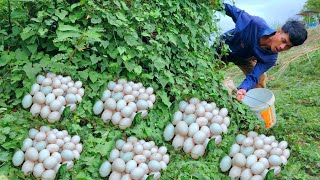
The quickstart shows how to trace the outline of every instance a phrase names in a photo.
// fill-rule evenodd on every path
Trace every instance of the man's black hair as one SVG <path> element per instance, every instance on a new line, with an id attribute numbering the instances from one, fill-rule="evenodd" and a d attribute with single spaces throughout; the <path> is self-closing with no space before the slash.
<path id="1" fill-rule="evenodd" d="M 306 29 L 304 25 L 300 22 L 295 20 L 289 20 L 281 28 L 283 32 L 288 33 L 289 37 L 290 40 L 293 46 L 297 46 L 303 44 L 304 42 L 307 38 L 307 34 L 308 34 Z"/>

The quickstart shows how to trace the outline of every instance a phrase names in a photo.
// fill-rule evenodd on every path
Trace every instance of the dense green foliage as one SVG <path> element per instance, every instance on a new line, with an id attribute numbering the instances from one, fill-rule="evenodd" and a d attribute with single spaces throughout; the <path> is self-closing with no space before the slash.
<path id="1" fill-rule="evenodd" d="M 313 16 L 311 16 L 312 19 L 316 21 L 319 20 L 320 20 L 320 1 L 318 0 L 307 0 L 307 1 L 304 6 L 304 10 L 309 11 L 315 11 L 319 13 L 317 14 L 316 14 Z M 310 17 L 306 18 L 307 19 Z M 315 19 L 316 18 L 318 19 Z"/>
<path id="2" fill-rule="evenodd" d="M 1 108 L 0 115 L 0 174 L 6 174 L 11 179 L 21 179 L 26 178 L 19 168 L 14 168 L 11 162 L 12 154 L 20 147 L 30 128 L 38 128 L 42 125 L 48 125 L 47 121 L 40 118 L 33 118 L 29 112 L 22 109 L 20 103 L 23 95 L 30 91 L 30 87 L 35 81 L 36 75 L 48 72 L 71 76 L 75 80 L 81 80 L 85 88 L 85 97 L 74 114 L 66 113 L 62 121 L 49 125 L 61 129 L 66 129 L 72 134 L 79 134 L 85 147 L 79 159 L 72 170 L 60 176 L 61 179 L 99 179 L 98 169 L 101 164 L 108 156 L 116 139 L 127 136 L 132 135 L 149 140 L 154 140 L 158 146 L 165 145 L 170 149 L 171 161 L 166 172 L 162 174 L 165 179 L 179 178 L 183 179 L 187 178 L 212 179 L 226 176 L 218 170 L 218 162 L 222 155 L 227 152 L 239 129 L 250 130 L 257 124 L 252 114 L 248 114 L 244 106 L 236 102 L 231 102 L 221 82 L 224 73 L 218 69 L 220 62 L 214 58 L 215 51 L 209 48 L 209 35 L 217 32 L 218 28 L 215 23 L 217 20 L 213 13 L 212 9 L 219 9 L 219 3 L 204 1 L 142 1 L 99 1 L 51 1 L 45 0 L 11 1 L 1 1 L 0 20 L 0 104 Z M 163 141 L 162 132 L 166 124 L 171 120 L 180 100 L 184 100 L 194 96 L 198 97 L 203 100 L 216 102 L 219 107 L 227 107 L 231 113 L 232 124 L 220 147 L 210 147 L 206 156 L 196 161 L 180 152 L 174 152 L 170 144 Z M 106 87 L 107 81 L 125 78 L 155 88 L 157 100 L 153 108 L 146 119 L 142 120 L 138 117 L 134 120 L 133 128 L 123 131 L 109 123 L 104 124 L 100 118 L 93 115 L 92 110 L 93 104 Z"/>

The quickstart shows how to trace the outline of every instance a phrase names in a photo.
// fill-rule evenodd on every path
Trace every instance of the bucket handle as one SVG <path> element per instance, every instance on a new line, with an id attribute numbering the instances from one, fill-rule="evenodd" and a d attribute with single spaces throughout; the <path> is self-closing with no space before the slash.
<path id="1" fill-rule="evenodd" d="M 255 100 L 263 103 L 267 105 L 268 105 L 269 108 L 270 106 L 271 105 L 265 102 L 250 96 L 249 96 L 246 94 L 245 96 L 247 97 Z M 236 96 L 237 94 L 237 92 L 235 91 L 233 91 Z"/>

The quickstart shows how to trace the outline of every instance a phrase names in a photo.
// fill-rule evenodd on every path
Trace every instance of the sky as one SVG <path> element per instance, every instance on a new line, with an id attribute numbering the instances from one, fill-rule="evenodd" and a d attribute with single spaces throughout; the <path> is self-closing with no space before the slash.
<path id="1" fill-rule="evenodd" d="M 303 6 L 307 0 L 234 0 L 236 6 L 252 15 L 259 16 L 265 20 L 270 27 L 275 28 L 281 26 L 289 19 L 296 19 L 300 17 L 295 15 L 302 10 Z M 228 30 L 233 29 L 235 25 L 230 17 L 221 15 L 220 16 L 219 26 L 223 29 L 221 31 L 222 33 Z M 232 0 L 225 0 L 226 3 L 232 4 Z"/>

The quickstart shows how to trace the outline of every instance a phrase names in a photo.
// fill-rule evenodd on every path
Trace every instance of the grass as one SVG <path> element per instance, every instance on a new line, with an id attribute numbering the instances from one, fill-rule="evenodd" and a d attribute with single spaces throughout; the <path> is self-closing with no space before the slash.
<path id="1" fill-rule="evenodd" d="M 277 179 L 319 179 L 320 175 L 320 86 L 320 27 L 309 29 L 309 36 L 304 45 L 300 46 L 279 54 L 278 65 L 268 72 L 268 79 L 267 88 L 272 90 L 275 95 L 276 99 L 275 105 L 277 113 L 277 123 L 271 130 L 262 130 L 261 132 L 274 135 L 278 139 L 288 141 L 291 151 L 291 155 L 287 165 L 282 169 L 281 176 Z M 244 77 L 235 65 L 228 69 L 228 74 L 238 85 Z"/>

